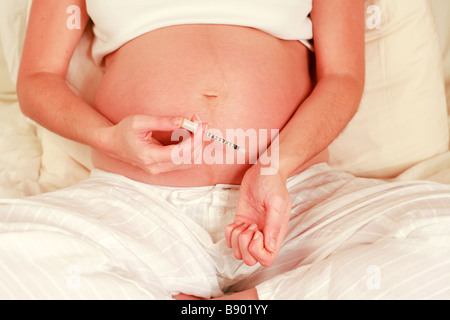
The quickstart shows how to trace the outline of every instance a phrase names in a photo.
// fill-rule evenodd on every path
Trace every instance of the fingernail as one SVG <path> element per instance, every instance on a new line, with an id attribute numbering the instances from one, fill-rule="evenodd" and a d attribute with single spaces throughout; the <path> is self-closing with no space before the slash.
<path id="1" fill-rule="evenodd" d="M 275 252 L 276 248 L 276 242 L 275 240 L 271 240 L 269 244 L 269 248 L 268 248 L 272 253 Z"/>
<path id="2" fill-rule="evenodd" d="M 174 126 L 181 126 L 182 122 L 183 122 L 183 118 L 181 117 L 175 117 L 177 118 L 173 118 L 172 121 L 171 121 Z"/>
<path id="3" fill-rule="evenodd" d="M 255 233 L 253 239 L 253 240 L 257 240 L 261 237 L 261 233 L 258 231 L 256 232 Z"/>
<path id="4" fill-rule="evenodd" d="M 197 119 L 194 121 L 198 122 L 202 122 L 202 121 L 199 114 L 195 114 L 194 118 Z"/>
<path id="5" fill-rule="evenodd" d="M 248 230 L 253 231 L 257 230 L 257 228 L 258 228 L 256 224 L 252 224 L 248 229 Z"/>

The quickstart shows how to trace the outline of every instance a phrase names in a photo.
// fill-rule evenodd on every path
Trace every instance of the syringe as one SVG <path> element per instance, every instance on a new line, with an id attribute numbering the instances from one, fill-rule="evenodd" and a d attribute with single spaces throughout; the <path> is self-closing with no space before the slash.
<path id="1" fill-rule="evenodd" d="M 205 134 L 208 137 L 223 144 L 232 148 L 235 150 L 240 151 L 238 152 L 246 153 L 246 150 L 243 148 L 218 136 L 215 135 L 209 131 L 206 131 Z M 184 119 L 184 121 L 182 125 L 183 128 L 195 134 L 197 132 L 199 125 L 198 123 L 193 122 L 186 119 Z"/>

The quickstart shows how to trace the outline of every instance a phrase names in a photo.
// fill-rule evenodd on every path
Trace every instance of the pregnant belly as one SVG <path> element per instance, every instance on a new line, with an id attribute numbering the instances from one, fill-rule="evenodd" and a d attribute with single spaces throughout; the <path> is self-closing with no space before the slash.
<path id="1" fill-rule="evenodd" d="M 309 52 L 300 42 L 280 40 L 256 29 L 233 26 L 208 25 L 191 25 L 164 28 L 146 34 L 129 42 L 106 58 L 106 71 L 96 97 L 95 108 L 115 124 L 127 116 L 141 114 L 156 116 L 181 116 L 190 119 L 196 114 L 212 128 L 226 136 L 226 131 L 256 134 L 258 142 L 254 144 L 248 135 L 243 146 L 248 153 L 244 161 L 238 161 L 236 157 L 226 158 L 226 153 L 236 151 L 224 146 L 223 161 L 199 161 L 191 169 L 153 175 L 94 150 L 93 161 L 97 168 L 124 175 L 132 179 L 152 184 L 172 186 L 196 186 L 220 184 L 239 184 L 244 174 L 260 151 L 270 143 L 271 131 L 281 130 L 311 91 L 311 82 L 309 74 Z M 155 132 L 154 137 L 166 145 L 175 143 L 170 132 Z M 208 144 L 217 142 L 205 142 L 205 152 Z"/>

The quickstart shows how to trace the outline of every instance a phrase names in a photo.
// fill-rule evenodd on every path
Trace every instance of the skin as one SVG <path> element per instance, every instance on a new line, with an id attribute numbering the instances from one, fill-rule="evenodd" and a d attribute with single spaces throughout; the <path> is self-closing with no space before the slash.
<path id="1" fill-rule="evenodd" d="M 286 179 L 299 169 L 299 163 L 303 164 L 314 157 L 320 149 L 321 150 L 330 144 L 345 127 L 356 112 L 361 98 L 364 85 L 364 1 L 334 1 L 314 0 L 311 16 L 314 25 L 317 66 L 317 84 L 310 96 L 306 99 L 288 124 L 280 134 L 279 152 L 280 156 L 280 169 L 277 174 L 265 177 L 258 175 L 258 164 L 247 171 L 241 188 L 241 195 L 234 223 L 226 228 L 226 236 L 229 246 L 234 250 L 236 258 L 246 257 L 248 264 L 252 265 L 256 261 L 267 267 L 273 264 L 286 234 L 290 211 L 289 195 L 286 188 Z M 298 135 L 298 128 L 302 128 L 302 134 Z M 254 223 L 259 227 L 252 231 Z M 255 240 L 255 234 L 260 236 Z M 260 238 L 264 239 L 263 245 Z"/>
<path id="2" fill-rule="evenodd" d="M 261 175 L 262 162 L 249 166 L 243 171 L 236 170 L 235 180 L 242 185 L 234 222 L 225 228 L 225 239 L 236 257 L 248 265 L 259 263 L 266 268 L 274 263 L 286 234 L 291 208 L 289 194 L 286 187 L 286 179 L 322 159 L 323 152 L 345 127 L 356 112 L 362 95 L 364 84 L 364 0 L 314 0 L 311 16 L 314 29 L 316 67 L 315 71 L 317 82 L 313 90 L 305 97 L 288 122 L 283 125 L 279 138 L 279 147 L 274 151 L 271 146 L 267 152 L 279 152 L 280 168 L 276 174 L 265 176 Z M 106 116 L 77 97 L 66 85 L 65 80 L 69 63 L 84 29 L 67 31 L 65 11 L 69 5 L 78 5 L 82 10 L 82 28 L 88 21 L 84 0 L 37 0 L 33 4 L 18 82 L 17 91 L 23 113 L 45 127 L 63 136 L 90 146 L 102 154 L 145 172 L 150 177 L 168 175 L 186 174 L 193 167 L 176 165 L 170 160 L 174 145 L 161 144 L 154 131 L 170 132 L 181 127 L 182 115 L 158 115 L 140 114 L 128 115 L 116 120 Z M 224 299 L 257 299 L 257 293 L 254 288 Z M 174 298 L 194 298 L 182 294 Z M 215 117 L 206 120 L 214 124 Z M 196 115 L 191 120 L 200 120 Z"/>

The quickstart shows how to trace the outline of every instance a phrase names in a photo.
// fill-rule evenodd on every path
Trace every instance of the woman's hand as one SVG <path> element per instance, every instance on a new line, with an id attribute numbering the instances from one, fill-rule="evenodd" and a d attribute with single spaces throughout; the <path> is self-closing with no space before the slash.
<path id="1" fill-rule="evenodd" d="M 192 144 L 192 138 L 197 137 L 196 141 L 200 141 L 203 134 L 204 126 L 200 126 L 196 134 L 177 145 L 176 144 L 165 146 L 153 137 L 153 131 L 165 131 L 172 132 L 181 128 L 183 121 L 183 117 L 157 117 L 145 115 L 133 115 L 125 118 L 116 125 L 107 129 L 105 137 L 107 153 L 112 156 L 120 160 L 131 164 L 144 170 L 149 173 L 154 175 L 166 172 L 190 168 L 191 165 L 177 163 L 173 161 L 172 155 L 175 148 L 183 148 L 183 150 L 191 150 L 192 157 L 197 151 L 194 147 L 198 149 L 202 147 L 201 143 Z M 200 121 L 199 117 L 193 116 L 192 121 Z"/>
<path id="2" fill-rule="evenodd" d="M 233 249 L 234 254 L 237 259 L 243 260 L 245 264 L 252 266 L 259 262 L 262 266 L 267 267 L 271 266 L 274 262 L 280 250 L 283 241 L 286 235 L 291 211 L 291 200 L 286 185 L 286 180 L 279 172 L 273 175 L 261 175 L 261 171 L 259 166 L 255 165 L 247 171 L 242 182 L 240 192 L 234 223 L 226 227 L 225 232 L 225 236 L 228 247 Z"/>

